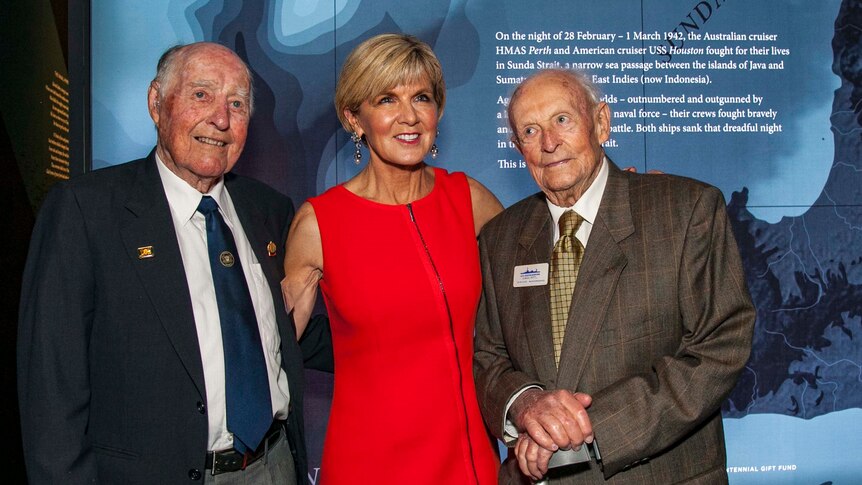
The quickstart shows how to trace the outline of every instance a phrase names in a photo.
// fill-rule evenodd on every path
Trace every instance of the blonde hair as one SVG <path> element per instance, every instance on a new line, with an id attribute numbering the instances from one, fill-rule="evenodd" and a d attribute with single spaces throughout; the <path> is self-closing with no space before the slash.
<path id="1" fill-rule="evenodd" d="M 412 35 L 390 33 L 375 36 L 359 44 L 348 56 L 342 68 L 335 92 L 335 106 L 339 120 L 348 132 L 353 131 L 344 113 L 345 109 L 357 114 L 361 104 L 390 89 L 400 85 L 410 84 L 427 78 L 431 84 L 433 97 L 438 107 L 438 117 L 442 116 L 445 100 L 445 85 L 441 66 L 436 56 L 428 45 Z"/>

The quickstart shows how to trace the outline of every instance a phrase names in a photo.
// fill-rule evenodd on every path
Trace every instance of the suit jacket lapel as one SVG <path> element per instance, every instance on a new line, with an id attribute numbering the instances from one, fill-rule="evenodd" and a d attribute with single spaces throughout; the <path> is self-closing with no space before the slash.
<path id="1" fill-rule="evenodd" d="M 554 356 L 550 320 L 549 285 L 524 287 L 518 290 L 523 294 L 521 308 L 527 341 L 539 379 L 543 382 L 553 386 L 558 376 Z M 552 248 L 552 220 L 543 192 L 533 196 L 519 235 L 519 248 L 516 259 L 515 265 L 542 263 L 550 263 Z"/>
<path id="2" fill-rule="evenodd" d="M 248 240 L 266 278 L 272 294 L 276 317 L 282 339 L 289 338 L 295 340 L 295 331 L 293 336 L 286 336 L 283 331 L 287 321 L 280 287 L 280 283 L 282 278 L 280 265 L 283 264 L 284 239 L 274 240 L 272 234 L 266 230 L 270 225 L 267 217 L 247 194 L 241 190 L 232 182 L 236 179 L 229 174 L 225 178 L 225 184 L 229 191 L 238 217 Z M 269 255 L 268 247 L 271 242 L 275 245 L 275 252 L 273 256 Z"/>
<path id="3" fill-rule="evenodd" d="M 200 350 L 187 280 L 170 210 L 158 172 L 153 151 L 148 158 L 140 163 L 137 177 L 125 205 L 126 213 L 121 217 L 120 228 L 121 237 L 128 256 L 136 269 L 145 293 L 152 303 L 166 333 L 201 395 L 205 396 L 204 378 Z M 152 246 L 152 258 L 139 258 L 139 247 Z"/>
<path id="4" fill-rule="evenodd" d="M 589 238 L 574 293 L 561 354 L 558 378 L 558 388 L 576 389 L 582 375 L 592 353 L 593 345 L 605 319 L 608 307 L 617 285 L 619 277 L 628 260 L 618 244 L 634 232 L 629 201 L 628 182 L 624 175 L 613 163 L 609 161 L 609 175 L 598 213 Z"/>

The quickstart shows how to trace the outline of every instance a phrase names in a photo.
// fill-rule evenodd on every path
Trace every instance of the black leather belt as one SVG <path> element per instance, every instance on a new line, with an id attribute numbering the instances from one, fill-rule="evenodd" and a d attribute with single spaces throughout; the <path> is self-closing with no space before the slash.
<path id="1" fill-rule="evenodd" d="M 206 463 L 205 468 L 211 471 L 212 475 L 243 470 L 266 454 L 269 448 L 275 445 L 281 435 L 281 432 L 285 425 L 285 421 L 275 420 L 257 449 L 253 452 L 240 453 L 234 449 L 212 452 L 208 452 L 206 456 Z"/>

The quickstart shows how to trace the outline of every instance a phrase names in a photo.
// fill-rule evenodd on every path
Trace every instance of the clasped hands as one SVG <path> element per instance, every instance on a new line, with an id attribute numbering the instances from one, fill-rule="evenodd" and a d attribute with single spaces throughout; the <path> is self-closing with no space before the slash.
<path id="1" fill-rule="evenodd" d="M 592 402 L 591 396 L 583 393 L 575 393 L 565 390 L 546 391 L 539 389 L 527 389 L 512 404 L 509 410 L 509 415 L 519 434 L 514 449 L 521 471 L 535 480 L 539 480 L 547 473 L 549 460 L 554 452 L 561 449 L 577 449 L 584 443 L 592 443 L 594 436 L 589 416 L 586 410 Z"/>

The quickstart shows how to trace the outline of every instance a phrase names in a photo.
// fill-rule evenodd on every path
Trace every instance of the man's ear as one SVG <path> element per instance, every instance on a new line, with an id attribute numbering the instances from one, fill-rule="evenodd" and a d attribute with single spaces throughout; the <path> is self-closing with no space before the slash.
<path id="1" fill-rule="evenodd" d="M 602 144 L 610 138 L 610 126 L 611 112 L 608 104 L 604 102 L 600 102 L 595 111 L 594 118 L 594 126 L 596 137 L 600 144 Z"/>
<path id="2" fill-rule="evenodd" d="M 159 83 L 154 81 L 150 83 L 148 94 L 148 110 L 151 117 L 155 124 L 158 125 L 160 117 L 160 106 Z"/>

